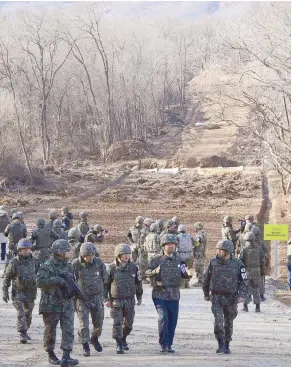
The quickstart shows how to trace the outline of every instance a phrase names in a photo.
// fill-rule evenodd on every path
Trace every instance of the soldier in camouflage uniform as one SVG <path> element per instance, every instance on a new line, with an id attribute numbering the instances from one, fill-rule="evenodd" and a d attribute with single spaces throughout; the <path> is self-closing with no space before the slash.
<path id="1" fill-rule="evenodd" d="M 108 267 L 108 277 L 105 284 L 105 290 L 104 297 L 107 306 L 111 308 L 111 316 L 113 319 L 113 339 L 115 339 L 117 344 L 117 354 L 124 354 L 124 350 L 129 350 L 126 338 L 132 331 L 135 312 L 135 294 L 137 299 L 137 305 L 140 305 L 142 301 L 143 289 L 138 267 L 135 263 L 131 261 L 131 248 L 125 244 L 120 244 L 115 247 L 115 261 Z"/>
<path id="2" fill-rule="evenodd" d="M 160 253 L 161 249 L 160 244 L 160 237 L 157 233 L 158 227 L 156 223 L 152 223 L 150 226 L 149 231 L 145 239 L 145 245 L 144 243 L 145 251 L 147 252 L 148 260 L 148 264 L 154 256 Z"/>
<path id="3" fill-rule="evenodd" d="M 171 220 L 174 224 L 175 233 L 178 233 L 178 227 L 180 224 L 180 219 L 176 216 L 174 216 Z"/>
<path id="4" fill-rule="evenodd" d="M 65 206 L 61 208 L 62 222 L 63 227 L 65 231 L 67 231 L 71 228 L 73 227 L 73 216 L 71 212 L 69 212 L 69 208 Z"/>
<path id="5" fill-rule="evenodd" d="M 94 244 L 86 242 L 81 245 L 80 252 L 80 257 L 72 262 L 74 273 L 80 289 L 86 295 L 86 301 L 79 299 L 76 300 L 76 310 L 79 320 L 80 328 L 78 333 L 83 347 L 83 356 L 90 356 L 89 341 L 93 345 L 96 351 L 100 352 L 102 351 L 102 347 L 98 339 L 101 335 L 104 317 L 104 285 L 107 281 L 107 271 L 105 266 L 101 259 L 96 256 L 96 249 Z M 91 316 L 93 328 L 90 339 L 89 329 L 89 313 Z"/>
<path id="6" fill-rule="evenodd" d="M 58 215 L 56 210 L 52 210 L 54 211 L 50 211 L 48 217 L 49 217 L 49 221 L 47 223 L 47 227 L 52 230 L 53 228 L 53 224 L 56 219 L 57 219 Z"/>
<path id="7" fill-rule="evenodd" d="M 141 231 L 138 246 L 138 262 L 141 276 L 143 284 L 149 284 L 149 282 L 146 278 L 145 272 L 147 271 L 148 267 L 148 256 L 147 251 L 145 247 L 145 241 L 147 236 L 150 232 L 150 228 L 151 224 L 156 222 L 153 219 L 149 218 L 145 218 L 143 224 L 144 226 Z"/>
<path id="8" fill-rule="evenodd" d="M 222 228 L 221 231 L 223 241 L 225 239 L 233 241 L 234 251 L 236 251 L 237 239 L 236 233 L 233 228 L 232 225 L 233 218 L 229 215 L 226 216 L 225 217 L 224 215 Z"/>
<path id="9" fill-rule="evenodd" d="M 68 241 L 71 248 L 69 259 L 70 261 L 78 258 L 81 245 L 81 240 L 80 242 L 81 237 L 81 233 L 79 229 L 77 227 L 73 227 L 69 229 L 68 234 Z"/>
<path id="10" fill-rule="evenodd" d="M 3 300 L 7 303 L 9 299 L 9 295 L 8 291 L 12 280 L 12 301 L 13 305 L 17 311 L 17 330 L 20 334 L 20 343 L 26 343 L 31 339 L 27 333 L 27 332 L 30 327 L 32 319 L 32 313 L 37 293 L 36 280 L 36 274 L 40 264 L 31 254 L 32 243 L 26 239 L 22 239 L 18 242 L 17 249 L 18 253 L 16 257 L 13 258 L 7 267 L 3 283 Z"/>
<path id="11" fill-rule="evenodd" d="M 254 226 L 252 223 L 247 223 L 245 226 L 243 233 L 240 234 L 238 238 L 238 246 L 236 250 L 237 255 L 239 258 L 242 249 L 244 248 L 245 244 L 245 242 L 244 237 L 246 233 L 251 232 L 251 231 Z"/>
<path id="12" fill-rule="evenodd" d="M 207 243 L 207 237 L 203 229 L 203 225 L 201 222 L 197 222 L 194 224 L 194 228 L 195 234 L 193 238 L 194 246 L 194 265 L 196 274 L 198 281 L 193 285 L 196 287 L 200 287 L 202 286 L 204 270 L 205 255 L 206 251 Z"/>
<path id="13" fill-rule="evenodd" d="M 154 279 L 152 295 L 153 302 L 157 311 L 158 315 L 159 343 L 161 347 L 161 353 L 165 352 L 174 353 L 172 346 L 178 318 L 181 278 L 188 279 L 191 277 L 191 273 L 187 269 L 185 262 L 181 260 L 176 251 L 177 240 L 175 236 L 171 234 L 162 235 L 161 242 L 161 246 L 164 248 L 162 254 L 157 255 L 151 259 L 149 267 L 150 269 L 146 272 L 147 276 Z"/>
<path id="14" fill-rule="evenodd" d="M 255 244 L 255 236 L 253 232 L 249 232 L 245 234 L 244 239 L 246 243 L 240 254 L 240 259 L 244 264 L 246 268 L 247 277 L 248 281 L 248 293 L 245 298 L 244 302 L 244 306 L 243 310 L 247 312 L 248 310 L 248 304 L 250 301 L 250 295 L 254 296 L 253 297 L 253 301 L 256 306 L 255 312 L 260 312 L 260 301 L 261 303 L 260 294 L 260 290 L 262 278 L 265 274 L 265 266 L 264 255 L 263 251 L 259 246 Z"/>
<path id="15" fill-rule="evenodd" d="M 66 232 L 65 232 L 62 224 L 62 220 L 60 219 L 55 219 L 53 223 L 53 232 L 55 232 L 55 234 L 59 236 L 59 239 L 63 239 L 67 240 L 68 237 Z"/>
<path id="16" fill-rule="evenodd" d="M 178 243 L 177 252 L 182 261 L 186 263 L 188 269 L 191 270 L 193 267 L 194 257 L 194 253 L 193 240 L 191 236 L 187 233 L 186 234 L 187 230 L 186 225 L 182 224 L 181 223 L 178 227 L 178 233 L 177 237 Z M 188 279 L 181 279 L 181 288 L 190 288 L 189 284 L 190 280 Z"/>
<path id="17" fill-rule="evenodd" d="M 164 230 L 161 232 L 160 237 L 161 237 L 166 234 L 171 234 L 176 235 L 175 224 L 172 220 L 167 220 L 164 224 Z"/>
<path id="18" fill-rule="evenodd" d="M 129 230 L 128 235 L 127 233 L 127 238 L 131 245 L 132 253 L 132 258 L 134 262 L 136 262 L 138 258 L 138 247 L 140 236 L 141 231 L 143 227 L 143 223 L 144 219 L 142 216 L 137 216 L 135 220 L 135 224 Z"/>
<path id="19" fill-rule="evenodd" d="M 161 235 L 162 232 L 164 228 L 164 223 L 162 219 L 157 219 L 155 222 L 156 226 L 157 224 L 158 229 L 157 234 L 160 235 Z"/>
<path id="20" fill-rule="evenodd" d="M 88 212 L 84 211 L 79 213 L 79 219 L 80 217 L 77 227 L 80 230 L 82 238 L 84 239 L 86 235 L 90 230 L 90 228 L 87 222 L 88 216 Z"/>
<path id="21" fill-rule="evenodd" d="M 33 256 L 41 262 L 41 263 L 49 259 L 50 255 L 50 247 L 55 240 L 59 239 L 59 236 L 52 230 L 47 227 L 44 219 L 42 218 L 41 218 L 37 220 L 37 228 L 33 230 L 31 236 L 30 241 L 32 242 L 33 246 Z"/>
<path id="22" fill-rule="evenodd" d="M 204 297 L 207 302 L 211 300 L 212 304 L 211 310 L 215 318 L 214 329 L 214 333 L 218 343 L 217 353 L 231 354 L 229 346 L 233 332 L 233 321 L 237 316 L 238 312 L 238 308 L 237 304 L 243 301 L 247 293 L 246 271 L 243 264 L 239 259 L 232 256 L 234 252 L 233 243 L 229 240 L 220 240 L 217 245 L 217 256 L 211 260 L 204 275 L 203 286 Z"/>
<path id="23" fill-rule="evenodd" d="M 39 313 L 43 315 L 43 319 L 45 328 L 44 333 L 44 346 L 45 350 L 48 354 L 49 363 L 56 365 L 60 364 L 77 365 L 79 360 L 71 359 L 70 352 L 72 351 L 74 338 L 74 313 L 73 294 L 68 292 L 68 284 L 65 278 L 74 279 L 73 269 L 72 265 L 68 260 L 69 253 L 71 249 L 67 240 L 59 239 L 52 244 L 51 251 L 53 255 L 50 260 L 43 263 L 38 272 L 37 277 L 37 285 L 41 290 L 41 298 L 39 306 Z M 63 356 L 61 362 L 54 353 L 56 338 L 56 330 L 59 320 L 62 332 L 62 337 L 61 348 L 63 351 Z"/>
<path id="24" fill-rule="evenodd" d="M 18 212 L 17 212 L 12 215 L 12 223 L 8 224 L 4 231 L 4 236 L 9 238 L 8 239 L 8 249 L 9 249 L 7 253 L 5 267 L 4 272 L 2 277 L 4 277 L 6 270 L 7 267 L 12 258 L 16 256 L 17 254 L 17 245 L 19 241 L 27 236 L 27 229 L 25 225 L 20 221 L 20 216 Z"/>
<path id="25" fill-rule="evenodd" d="M 260 229 L 258 226 L 254 225 L 251 230 L 251 232 L 253 232 L 255 236 L 255 244 L 260 247 L 263 251 L 264 255 L 265 267 L 265 273 L 266 273 L 268 266 L 268 259 L 269 261 L 268 254 L 268 249 L 263 240 L 261 240 L 260 235 Z M 265 295 L 265 276 L 263 275 L 261 280 L 260 295 L 261 300 L 263 303 L 266 299 L 264 295 Z"/>
<path id="26" fill-rule="evenodd" d="M 103 242 L 104 238 L 104 234 L 105 230 L 103 228 L 100 224 L 97 224 L 85 235 L 84 242 L 89 242 L 94 243 L 94 244 Z"/>

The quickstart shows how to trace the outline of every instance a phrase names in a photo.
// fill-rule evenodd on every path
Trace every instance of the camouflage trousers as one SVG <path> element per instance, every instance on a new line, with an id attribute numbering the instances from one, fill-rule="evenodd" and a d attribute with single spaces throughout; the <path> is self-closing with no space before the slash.
<path id="1" fill-rule="evenodd" d="M 212 306 L 211 309 L 213 314 L 215 318 L 214 325 L 214 332 L 216 339 L 228 342 L 232 341 L 233 327 L 233 321 L 237 316 L 238 311 L 237 306 L 236 298 L 231 295 L 226 295 L 212 294 L 211 297 Z"/>
<path id="2" fill-rule="evenodd" d="M 72 351 L 74 338 L 74 314 L 73 301 L 69 300 L 65 302 L 63 308 L 63 312 L 44 312 L 43 315 L 44 327 L 45 325 L 44 334 L 44 339 L 43 339 L 45 351 L 47 352 L 55 350 L 56 334 L 56 329 L 60 320 L 60 326 L 62 331 L 61 344 L 60 348 L 68 351 Z"/>
<path id="3" fill-rule="evenodd" d="M 79 299 L 76 300 L 75 308 L 79 321 L 79 325 L 80 325 L 78 333 L 80 342 L 83 343 L 89 343 L 91 339 L 90 337 L 89 322 L 89 314 L 91 317 L 93 328 L 91 334 L 92 338 L 96 339 L 100 337 L 102 331 L 104 316 L 104 307 L 103 296 L 96 295 L 90 300 L 85 303 L 85 302 Z"/>
<path id="4" fill-rule="evenodd" d="M 25 300 L 13 299 L 12 303 L 15 308 L 17 311 L 17 330 L 18 332 L 23 331 L 27 331 L 30 327 L 32 319 L 32 314 L 34 307 L 34 300 L 29 299 Z"/>
<path id="5" fill-rule="evenodd" d="M 148 269 L 148 256 L 147 252 L 143 250 L 143 251 L 140 252 L 138 258 L 138 264 L 140 272 L 140 275 L 143 281 L 144 280 L 147 278 L 145 274 Z"/>
<path id="6" fill-rule="evenodd" d="M 253 298 L 253 303 L 256 304 L 260 304 L 261 302 L 260 295 L 260 291 L 262 283 L 262 279 L 258 278 L 256 279 L 248 279 L 248 291 L 245 297 L 244 302 L 245 304 L 249 304 L 251 300 L 250 296 L 254 297 Z"/>
<path id="7" fill-rule="evenodd" d="M 33 257 L 37 259 L 42 263 L 49 259 L 51 254 L 49 248 L 40 248 L 42 249 L 37 249 L 33 251 Z"/>
<path id="8" fill-rule="evenodd" d="M 6 257 L 4 270 L 3 275 L 7 272 L 6 271 L 7 267 L 10 262 L 17 254 L 16 246 L 14 250 L 14 248 L 12 249 L 8 248 L 10 249 L 6 252 Z"/>
<path id="9" fill-rule="evenodd" d="M 204 258 L 195 258 L 194 261 L 194 266 L 197 278 L 199 283 L 201 283 L 203 282 L 204 268 Z"/>
<path id="10" fill-rule="evenodd" d="M 110 314 L 113 319 L 113 331 L 112 335 L 113 339 L 117 340 L 121 340 L 122 338 L 126 338 L 132 331 L 135 313 L 135 298 L 121 300 L 117 299 L 113 299 Z"/>

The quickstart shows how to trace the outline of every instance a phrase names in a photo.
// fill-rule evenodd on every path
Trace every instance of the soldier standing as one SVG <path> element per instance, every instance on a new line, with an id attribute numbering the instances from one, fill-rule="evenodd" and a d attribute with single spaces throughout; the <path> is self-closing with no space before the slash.
<path id="1" fill-rule="evenodd" d="M 65 231 L 67 231 L 71 228 L 73 227 L 73 216 L 71 212 L 70 212 L 68 207 L 66 206 L 65 206 L 61 208 L 62 222 L 63 227 Z"/>
<path id="2" fill-rule="evenodd" d="M 137 299 L 137 305 L 140 305 L 142 301 L 143 289 L 138 267 L 135 263 L 131 261 L 131 250 L 129 246 L 125 244 L 120 244 L 115 247 L 115 259 L 114 263 L 110 264 L 108 271 L 108 277 L 105 286 L 104 298 L 107 306 L 111 307 L 111 316 L 113 319 L 113 337 L 116 341 L 117 347 L 117 354 L 124 354 L 124 350 L 129 350 L 126 338 L 131 333 L 133 326 L 135 311 L 135 294 Z"/>
<path id="3" fill-rule="evenodd" d="M 138 257 L 138 245 L 140 237 L 140 234 L 143 227 L 143 223 L 144 219 L 142 216 L 137 216 L 135 220 L 135 225 L 130 228 L 128 233 L 127 236 L 129 243 L 130 241 L 132 252 L 132 258 L 134 262 L 136 262 Z"/>
<path id="4" fill-rule="evenodd" d="M 232 256 L 234 252 L 233 243 L 229 240 L 222 240 L 217 243 L 217 256 L 211 260 L 204 275 L 203 286 L 204 297 L 207 302 L 211 300 L 212 304 L 211 310 L 215 318 L 214 329 L 214 333 L 218 343 L 217 353 L 231 354 L 229 346 L 233 332 L 233 320 L 238 316 L 237 304 L 243 301 L 247 293 L 246 273 L 243 263 L 238 259 Z"/>
<path id="5" fill-rule="evenodd" d="M 80 230 L 82 238 L 84 239 L 86 235 L 90 230 L 90 228 L 87 221 L 88 219 L 88 212 L 84 211 L 79 213 L 79 219 L 80 217 L 77 227 Z"/>
<path id="6" fill-rule="evenodd" d="M 41 290 L 41 298 L 39 306 L 39 313 L 43 315 L 43 319 L 45 328 L 44 333 L 44 346 L 45 350 L 48 354 L 49 364 L 58 365 L 62 363 L 70 365 L 78 365 L 78 360 L 70 358 L 70 352 L 72 351 L 74 338 L 74 308 L 72 295 L 67 292 L 68 286 L 67 282 L 64 278 L 64 276 L 74 280 L 72 264 L 68 262 L 68 255 L 71 249 L 67 240 L 59 239 L 52 244 L 51 251 L 53 255 L 51 259 L 42 264 L 37 275 L 37 285 Z M 62 360 L 60 361 L 55 354 L 56 330 L 59 320 L 62 332 L 62 337 L 61 348 L 63 352 Z"/>
<path id="7" fill-rule="evenodd" d="M 223 241 L 224 239 L 231 240 L 232 242 L 234 247 L 234 251 L 236 251 L 237 237 L 235 232 L 232 226 L 232 222 L 233 222 L 232 216 L 228 215 L 226 216 L 224 216 L 223 221 L 222 230 L 221 228 L 222 237 Z"/>
<path id="8" fill-rule="evenodd" d="M 46 226 L 46 222 L 43 218 L 39 218 L 37 221 L 37 228 L 33 230 L 31 235 L 31 239 L 30 239 L 33 245 L 33 256 L 41 262 L 41 263 L 49 259 L 50 255 L 50 247 L 55 240 L 59 239 L 59 236 L 54 232 Z"/>
<path id="9" fill-rule="evenodd" d="M 248 281 L 248 293 L 245 298 L 244 302 L 244 306 L 243 310 L 247 312 L 248 310 L 248 304 L 250 300 L 249 294 L 253 296 L 253 301 L 256 306 L 255 312 L 260 312 L 260 301 L 261 303 L 260 294 L 260 289 L 262 280 L 262 276 L 265 276 L 265 266 L 264 255 L 263 250 L 259 246 L 255 244 L 255 236 L 253 232 L 249 232 L 245 234 L 244 239 L 246 243 L 240 254 L 240 259 L 244 264 L 246 268 L 247 277 Z"/>
<path id="10" fill-rule="evenodd" d="M 175 236 L 171 234 L 162 235 L 161 241 L 161 245 L 163 248 L 163 253 L 152 258 L 150 265 L 150 269 L 146 272 L 147 276 L 154 279 L 154 283 L 152 293 L 152 299 L 158 314 L 159 344 L 160 344 L 162 353 L 167 352 L 172 353 L 176 352 L 172 348 L 173 341 L 178 318 L 180 293 L 180 288 L 181 278 L 188 279 L 192 276 L 187 269 L 185 262 L 182 261 L 175 251 L 176 251 L 177 240 Z"/>
<path id="11" fill-rule="evenodd" d="M 9 300 L 9 295 L 8 291 L 12 280 L 12 301 L 13 305 L 17 311 L 17 330 L 20 334 L 20 343 L 26 343 L 31 339 L 27 333 L 27 332 L 30 327 L 32 319 L 32 313 L 37 293 L 36 278 L 36 274 L 40 264 L 38 260 L 34 258 L 31 253 L 32 243 L 26 239 L 22 239 L 18 242 L 17 249 L 18 253 L 16 257 L 14 257 L 8 265 L 3 282 L 3 299 L 6 304 Z"/>
<path id="12" fill-rule="evenodd" d="M 100 224 L 97 224 L 85 235 L 84 242 L 99 243 L 103 242 L 104 238 L 104 232 L 106 232 Z"/>
<path id="13" fill-rule="evenodd" d="M 167 220 L 164 224 L 164 230 L 161 232 L 160 237 L 161 237 L 166 234 L 171 234 L 176 235 L 175 224 L 172 220 Z"/>
<path id="14" fill-rule="evenodd" d="M 150 226 L 149 231 L 145 239 L 145 244 L 144 246 L 147 253 L 148 258 L 148 262 L 150 262 L 152 258 L 156 255 L 161 251 L 160 242 L 160 237 L 157 233 L 158 227 L 156 223 L 152 223 Z"/>
<path id="15" fill-rule="evenodd" d="M 162 232 L 164 227 L 164 223 L 162 219 L 157 219 L 155 222 L 158 227 L 158 229 L 157 234 L 160 235 L 161 235 Z"/>
<path id="16" fill-rule="evenodd" d="M 58 215 L 56 210 L 52 210 L 51 212 L 50 210 L 48 217 L 49 217 L 49 221 L 47 223 L 47 227 L 52 230 L 53 228 L 53 222 L 57 219 Z"/>
<path id="17" fill-rule="evenodd" d="M 206 249 L 207 245 L 207 237 L 203 229 L 203 225 L 201 222 L 197 222 L 194 224 L 194 228 L 195 234 L 193 238 L 194 244 L 194 263 L 196 275 L 198 280 L 196 284 L 193 286 L 197 287 L 201 287 L 203 282 L 204 266 Z"/>
<path id="18" fill-rule="evenodd" d="M 96 256 L 96 249 L 93 243 L 86 242 L 81 245 L 80 252 L 80 257 L 72 262 L 74 273 L 80 289 L 86 295 L 86 301 L 80 299 L 76 299 L 76 310 L 79 320 L 80 328 L 78 333 L 83 346 L 84 356 L 90 356 L 90 352 L 89 341 L 93 345 L 96 351 L 100 352 L 103 350 L 98 338 L 101 336 L 104 317 L 104 284 L 107 278 L 107 271 L 105 266 L 101 259 Z M 89 331 L 89 313 L 91 316 L 93 328 L 90 339 Z"/>
<path id="19" fill-rule="evenodd" d="M 149 218 L 145 218 L 143 224 L 144 226 L 141 231 L 138 246 L 138 262 L 141 276 L 143 284 L 149 284 L 149 282 L 146 278 L 145 272 L 147 271 L 148 267 L 148 256 L 147 251 L 145 247 L 145 241 L 147 236 L 150 232 L 150 228 L 151 224 L 156 222 L 153 219 Z"/>
<path id="20" fill-rule="evenodd" d="M 55 219 L 53 223 L 53 232 L 59 236 L 59 239 L 63 239 L 67 240 L 68 237 L 66 232 L 65 232 L 62 224 L 62 220 L 60 219 Z"/>
<path id="21" fill-rule="evenodd" d="M 178 233 L 178 227 L 180 224 L 180 219 L 176 216 L 174 216 L 171 220 L 174 224 L 175 233 Z"/>
<path id="22" fill-rule="evenodd" d="M 81 244 L 81 234 L 80 230 L 76 227 L 73 227 L 69 229 L 68 234 L 68 241 L 71 248 L 70 256 L 69 260 L 77 259 L 79 255 Z"/>
<path id="23" fill-rule="evenodd" d="M 191 236 L 187 233 L 186 234 L 187 230 L 186 225 L 182 224 L 181 223 L 178 227 L 178 233 L 177 237 L 178 243 L 177 252 L 182 261 L 186 263 L 188 269 L 191 270 L 193 266 L 194 258 L 194 254 L 193 241 Z M 181 282 L 181 287 L 184 288 L 190 288 L 189 284 L 190 280 L 191 279 L 182 279 Z"/>

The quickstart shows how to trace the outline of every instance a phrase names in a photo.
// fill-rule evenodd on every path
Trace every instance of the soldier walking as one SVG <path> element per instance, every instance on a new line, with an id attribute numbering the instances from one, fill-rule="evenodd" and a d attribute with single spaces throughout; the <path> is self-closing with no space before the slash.
<path id="1" fill-rule="evenodd" d="M 229 240 L 222 240 L 217 243 L 217 256 L 210 261 L 207 269 L 204 275 L 203 286 L 204 297 L 207 302 L 211 300 L 212 304 L 211 310 L 215 318 L 214 327 L 214 333 L 218 343 L 217 353 L 231 354 L 230 347 L 229 347 L 233 332 L 233 320 L 237 317 L 238 309 L 238 303 L 243 302 L 247 293 L 246 272 L 243 264 L 239 259 L 232 256 L 234 249 L 233 243 Z"/>
<path id="2" fill-rule="evenodd" d="M 145 239 L 145 244 L 144 246 L 147 253 L 148 258 L 148 262 L 150 262 L 152 258 L 156 255 L 160 253 L 161 249 L 160 244 L 160 237 L 157 233 L 158 229 L 158 227 L 156 223 L 152 223 L 150 226 L 149 231 Z"/>
<path id="3" fill-rule="evenodd" d="M 203 282 L 204 268 L 205 256 L 207 244 L 207 238 L 205 233 L 203 229 L 203 225 L 201 222 L 197 222 L 194 224 L 194 228 L 195 234 L 193 238 L 194 246 L 194 265 L 197 278 L 198 282 L 193 285 L 196 287 L 201 287 Z"/>
<path id="4" fill-rule="evenodd" d="M 75 307 L 79 320 L 80 329 L 78 333 L 83 347 L 83 356 L 90 356 L 90 352 L 89 341 L 98 353 L 102 351 L 102 347 L 99 340 L 102 330 L 104 315 L 104 284 L 107 279 L 107 271 L 105 265 L 101 259 L 96 256 L 96 249 L 94 243 L 86 242 L 81 245 L 79 258 L 74 260 L 72 263 L 75 276 L 81 291 L 85 294 L 86 300 L 76 299 Z M 89 329 L 89 313 L 91 316 L 93 328 L 90 339 Z"/>
<path id="5" fill-rule="evenodd" d="M 149 282 L 145 274 L 148 268 L 148 256 L 147 251 L 145 247 L 145 241 L 147 236 L 150 232 L 150 228 L 151 224 L 156 222 L 153 219 L 149 218 L 145 218 L 143 222 L 144 226 L 141 231 L 138 246 L 138 262 L 141 276 L 143 284 L 149 284 Z"/>
<path id="6" fill-rule="evenodd" d="M 114 263 L 110 264 L 108 271 L 108 277 L 105 286 L 104 298 L 108 307 L 111 307 L 111 316 L 113 319 L 113 337 L 116 341 L 117 349 L 117 354 L 124 354 L 124 350 L 129 350 L 129 348 L 126 337 L 131 333 L 133 326 L 135 311 L 135 294 L 137 299 L 137 305 L 141 305 L 143 292 L 141 279 L 137 265 L 131 261 L 131 250 L 129 246 L 125 244 L 120 244 L 115 247 L 115 259 Z"/>
<path id="7" fill-rule="evenodd" d="M 232 241 L 234 247 L 234 251 L 236 251 L 237 239 L 236 233 L 233 228 L 232 225 L 233 220 L 232 216 L 228 215 L 223 217 L 223 223 L 221 231 L 223 241 L 225 239 Z"/>
<path id="8" fill-rule="evenodd" d="M 127 238 L 131 245 L 132 253 L 132 258 L 134 262 L 136 262 L 138 257 L 138 245 L 142 228 L 143 228 L 143 224 L 144 218 L 141 216 L 137 216 L 135 220 L 134 226 L 131 227 L 128 232 L 127 237 Z"/>
<path id="9" fill-rule="evenodd" d="M 265 270 L 265 274 L 268 267 L 269 257 L 267 246 L 266 246 L 264 241 L 260 239 L 260 229 L 258 226 L 254 225 L 251 230 L 251 232 L 253 232 L 255 236 L 255 245 L 259 246 L 263 251 L 264 256 Z M 261 279 L 260 294 L 261 301 L 264 302 L 266 299 L 264 295 L 265 295 L 265 275 L 262 275 Z"/>

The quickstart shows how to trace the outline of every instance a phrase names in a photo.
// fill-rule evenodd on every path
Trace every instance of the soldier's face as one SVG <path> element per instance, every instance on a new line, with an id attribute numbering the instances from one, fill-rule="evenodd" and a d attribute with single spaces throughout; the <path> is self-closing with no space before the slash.
<path id="1" fill-rule="evenodd" d="M 124 262 L 124 263 L 129 261 L 131 257 L 131 254 L 123 254 L 119 256 L 120 260 L 120 262 Z"/>
<path id="2" fill-rule="evenodd" d="M 84 261 L 87 263 L 93 263 L 94 257 L 95 256 L 83 256 Z"/>
<path id="3" fill-rule="evenodd" d="M 31 249 L 29 248 L 25 249 L 20 249 L 20 254 L 24 257 L 28 257 L 30 255 L 31 251 Z"/>
<path id="4" fill-rule="evenodd" d="M 175 252 L 176 244 L 172 243 L 166 243 L 164 246 L 164 252 L 167 254 L 171 254 Z"/>
<path id="5" fill-rule="evenodd" d="M 217 253 L 220 258 L 223 258 L 228 257 L 229 253 L 227 251 L 220 249 L 219 248 Z"/>

